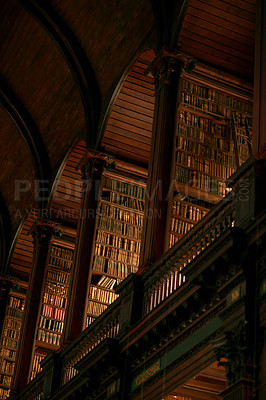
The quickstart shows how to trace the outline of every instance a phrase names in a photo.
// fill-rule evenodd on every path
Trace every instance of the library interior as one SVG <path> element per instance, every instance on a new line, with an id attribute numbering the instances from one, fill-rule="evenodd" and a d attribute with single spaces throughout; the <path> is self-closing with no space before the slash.
<path id="1" fill-rule="evenodd" d="M 0 3 L 0 111 L 1 115 L 0 188 L 0 399 L 25 400 L 266 400 L 266 43 L 266 13 L 264 0 L 10 0 Z"/>

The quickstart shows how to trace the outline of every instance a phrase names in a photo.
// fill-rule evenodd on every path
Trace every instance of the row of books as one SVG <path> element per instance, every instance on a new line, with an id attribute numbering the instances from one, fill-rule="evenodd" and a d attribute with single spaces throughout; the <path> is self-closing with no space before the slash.
<path id="1" fill-rule="evenodd" d="M 16 318 L 21 320 L 23 316 L 23 312 L 22 310 L 12 309 L 14 308 L 9 308 L 7 312 L 7 315 L 11 317 Z"/>
<path id="2" fill-rule="evenodd" d="M 72 261 L 69 261 L 65 260 L 55 257 L 50 256 L 49 260 L 49 264 L 52 265 L 52 266 L 63 270 L 70 271 L 72 267 Z"/>
<path id="3" fill-rule="evenodd" d="M 229 123 L 219 122 L 215 121 L 203 116 L 199 116 L 186 110 L 182 110 L 180 113 L 180 117 L 178 126 L 179 130 L 179 135 L 183 136 L 204 142 L 204 141 L 209 140 L 210 137 L 221 137 L 228 140 L 232 139 L 232 127 Z"/>
<path id="4" fill-rule="evenodd" d="M 179 136 L 202 143 L 204 143 L 207 145 L 214 145 L 217 147 L 222 143 L 229 142 L 233 140 L 232 133 L 232 128 L 224 125 L 218 124 L 213 124 L 213 132 L 206 132 L 196 127 L 184 124 L 180 122 L 178 126 L 178 136 Z M 216 139 L 221 139 L 222 141 L 220 142 Z"/>
<path id="5" fill-rule="evenodd" d="M 61 334 L 59 334 L 52 332 L 46 331 L 42 329 L 39 328 L 37 332 L 37 340 L 39 341 L 46 342 L 46 343 L 58 346 L 60 346 Z"/>
<path id="6" fill-rule="evenodd" d="M 130 252 L 126 250 L 108 246 L 109 245 L 103 245 L 99 243 L 96 244 L 95 254 L 106 258 L 111 259 L 115 261 L 119 261 L 123 263 L 129 263 L 127 264 L 138 266 L 139 262 L 139 255 L 138 253 Z"/>
<path id="7" fill-rule="evenodd" d="M 180 201 L 173 201 L 172 211 L 175 216 L 180 216 L 184 218 L 190 219 L 194 221 L 198 221 L 204 217 L 206 215 L 207 211 L 200 208 L 196 206 Z"/>
<path id="8" fill-rule="evenodd" d="M 170 229 L 171 231 L 176 233 L 182 235 L 186 234 L 194 225 L 195 224 L 191 223 L 181 220 L 177 218 L 172 218 L 171 220 L 171 224 Z"/>
<path id="9" fill-rule="evenodd" d="M 45 304 L 52 305 L 63 308 L 66 308 L 67 302 L 67 298 L 52 294 L 45 292 L 44 294 L 43 301 Z"/>
<path id="10" fill-rule="evenodd" d="M 176 146 L 178 150 L 186 151 L 186 152 L 195 154 L 200 155 L 205 158 L 213 159 L 215 161 L 220 161 L 215 158 L 215 150 L 220 152 L 225 152 L 234 154 L 235 149 L 234 146 L 234 142 L 232 141 L 225 140 L 221 138 L 217 138 L 213 137 L 210 141 L 213 143 L 201 143 L 197 141 L 190 139 L 185 138 L 182 136 L 177 136 L 176 142 Z M 230 166 L 234 164 L 234 159 L 232 158 Z M 221 156 L 222 160 L 223 158 L 222 154 Z"/>
<path id="11" fill-rule="evenodd" d="M 185 106 L 189 106 L 204 112 L 222 117 L 225 119 L 230 120 L 233 111 L 239 124 L 243 124 L 244 119 L 246 115 L 245 113 L 243 116 L 243 112 L 237 110 L 230 107 L 225 107 L 223 104 L 209 100 L 199 97 L 187 92 L 181 91 L 181 103 Z"/>
<path id="12" fill-rule="evenodd" d="M 182 124 L 186 124 L 193 127 L 198 128 L 203 131 L 214 134 L 216 130 L 215 129 L 217 124 L 211 119 L 204 116 L 199 115 L 195 112 L 192 112 L 187 109 L 181 109 L 179 113 L 179 120 Z"/>
<path id="13" fill-rule="evenodd" d="M 48 268 L 47 275 L 47 279 L 50 280 L 61 283 L 65 284 L 69 284 L 70 278 L 70 274 L 65 272 L 59 271 L 57 271 L 51 268 Z"/>
<path id="14" fill-rule="evenodd" d="M 58 296 L 67 297 L 68 291 L 68 287 L 64 284 L 55 283 L 47 281 L 45 285 L 45 292 L 58 295 Z"/>
<path id="15" fill-rule="evenodd" d="M 182 237 L 180 236 L 175 235 L 171 233 L 170 232 L 169 241 L 169 245 L 170 249 L 176 242 L 177 244 L 177 241 Z"/>
<path id="16" fill-rule="evenodd" d="M 40 328 L 45 328 L 43 329 L 50 330 L 55 332 L 62 333 L 63 332 L 64 322 L 51 319 L 45 317 L 41 315 L 39 325 Z"/>
<path id="17" fill-rule="evenodd" d="M 16 354 L 17 353 L 13 350 L 11 350 L 7 348 L 1 347 L 0 350 L 0 357 L 2 357 L 10 359 L 15 360 Z"/>
<path id="18" fill-rule="evenodd" d="M 110 304 L 119 296 L 112 291 L 102 290 L 104 289 L 99 288 L 99 286 L 90 286 L 90 290 L 89 297 L 91 300 L 96 300 L 106 304 Z"/>
<path id="19" fill-rule="evenodd" d="M 70 261 L 73 260 L 73 250 L 67 249 L 57 246 L 53 245 L 51 248 L 51 256 L 55 256 L 61 258 L 61 259 L 70 260 Z"/>
<path id="20" fill-rule="evenodd" d="M 2 345 L 11 349 L 17 349 L 18 342 L 16 342 L 18 341 L 10 338 L 3 337 L 2 340 Z"/>
<path id="21" fill-rule="evenodd" d="M 3 331 L 3 336 L 8 338 L 12 338 L 18 340 L 20 335 L 20 331 L 18 330 L 11 329 L 5 328 Z"/>
<path id="22" fill-rule="evenodd" d="M 99 222 L 99 227 L 97 228 L 106 230 L 119 234 L 134 238 L 137 240 L 141 240 L 141 236 L 142 228 L 135 225 L 133 225 L 113 219 L 107 216 L 101 216 Z"/>
<path id="23" fill-rule="evenodd" d="M 106 244 L 111 246 L 124 249 L 129 251 L 138 252 L 140 251 L 140 241 L 138 241 L 123 237 L 119 236 L 99 230 L 97 233 L 96 246 L 100 243 L 102 244 Z"/>
<path id="24" fill-rule="evenodd" d="M 116 261 L 109 259 L 104 258 L 100 256 L 95 256 L 93 267 L 93 271 L 105 272 L 108 274 L 116 276 L 120 278 L 126 278 L 130 273 L 134 273 L 137 272 L 137 267 L 132 266 Z"/>
<path id="25" fill-rule="evenodd" d="M 43 304 L 42 307 L 41 315 L 58 320 L 63 321 L 65 316 L 65 310 Z"/>
<path id="26" fill-rule="evenodd" d="M 138 212 L 135 212 L 131 210 L 122 209 L 115 206 L 114 205 L 102 202 L 101 205 L 101 210 L 100 214 L 123 222 L 129 223 L 134 225 L 141 226 L 143 225 L 143 215 Z"/>
<path id="27" fill-rule="evenodd" d="M 99 280 L 97 284 L 100 286 L 101 286 L 108 289 L 113 289 L 116 283 L 116 279 L 103 275 Z"/>
<path id="28" fill-rule="evenodd" d="M 199 97 L 204 98 L 209 100 L 231 108 L 237 110 L 250 114 L 252 114 L 253 110 L 251 102 L 244 101 L 232 96 L 216 90 L 212 88 L 200 85 L 197 84 L 186 79 L 182 79 L 181 92 L 192 94 Z"/>
<path id="29" fill-rule="evenodd" d="M 176 181 L 187 184 L 189 186 L 208 192 L 217 195 L 224 196 L 226 193 L 226 188 L 224 183 L 220 182 L 216 179 L 212 178 L 209 176 L 197 171 L 193 171 L 189 169 L 176 166 Z"/>
<path id="30" fill-rule="evenodd" d="M 103 186 L 106 188 L 125 194 L 141 199 L 145 199 L 145 188 L 141 186 L 135 185 L 127 182 L 121 181 L 104 176 Z"/>
<path id="31" fill-rule="evenodd" d="M 7 328 L 15 329 L 16 330 L 20 330 L 21 328 L 21 321 L 16 320 L 11 318 L 6 318 L 5 321 L 5 325 L 3 325 Z"/>
<path id="32" fill-rule="evenodd" d="M 38 353 L 36 352 L 35 352 L 33 360 L 31 375 L 31 380 L 35 378 L 35 377 L 42 369 L 40 364 L 43 359 L 44 359 L 47 354 L 47 352 L 41 349 L 41 355 L 39 352 L 40 352 L 39 348 L 38 351 Z"/>
<path id="33" fill-rule="evenodd" d="M 224 164 L 209 160 L 210 159 L 204 159 L 194 156 L 187 154 L 188 153 L 178 151 L 176 154 L 176 163 L 183 165 L 194 170 L 197 170 L 204 173 L 223 179 L 227 179 L 235 172 L 235 168 L 224 165 Z"/>
<path id="34" fill-rule="evenodd" d="M 10 394 L 10 390 L 5 389 L 1 388 L 0 389 L 0 398 L 3 400 L 9 399 L 8 398 Z M 8 386 L 10 386 L 9 384 Z M 11 382 L 10 383 L 11 385 Z"/>
<path id="35" fill-rule="evenodd" d="M 11 378 L 12 380 L 11 376 L 7 375 L 4 375 L 0 374 L 0 384 L 6 387 L 10 387 L 11 385 Z"/>
<path id="36" fill-rule="evenodd" d="M 107 307 L 107 305 L 100 303 L 92 301 L 89 301 L 88 306 L 88 308 L 87 313 L 91 315 L 96 317 L 100 315 L 103 311 L 104 312 Z"/>
<path id="37" fill-rule="evenodd" d="M 95 320 L 96 318 L 91 316 L 87 316 L 86 319 L 86 327 L 87 327 L 92 324 Z"/>
<path id="38" fill-rule="evenodd" d="M 9 301 L 9 307 L 10 307 L 23 310 L 25 305 L 25 299 L 23 299 L 19 297 L 10 296 Z"/>
<path id="39" fill-rule="evenodd" d="M 12 374 L 14 373 L 14 369 L 15 363 L 13 362 L 8 361 L 5 359 L 0 359 L 0 372 Z"/>
<path id="40" fill-rule="evenodd" d="M 143 211 L 144 209 L 144 204 L 145 206 L 144 200 L 138 199 L 139 198 L 134 198 L 119 194 L 120 193 L 114 192 L 106 192 L 106 191 L 102 193 L 102 199 L 109 202 L 128 208 L 135 209 L 133 210 Z"/>

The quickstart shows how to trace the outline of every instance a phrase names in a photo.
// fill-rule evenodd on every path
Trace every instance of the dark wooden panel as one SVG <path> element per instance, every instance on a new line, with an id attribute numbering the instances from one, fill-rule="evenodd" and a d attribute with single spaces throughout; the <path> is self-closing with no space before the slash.
<path id="1" fill-rule="evenodd" d="M 206 38 L 215 42 L 220 43 L 227 47 L 227 52 L 233 52 L 237 51 L 252 59 L 253 53 L 253 46 L 251 45 L 248 46 L 247 43 L 243 43 L 243 41 L 240 41 L 235 38 L 235 36 L 233 40 L 232 36 L 226 36 L 218 33 L 214 26 L 210 29 L 206 29 L 206 26 L 202 27 L 194 24 L 188 21 L 184 21 L 182 28 L 181 42 L 182 41 L 182 37 L 186 37 L 190 38 L 189 34 L 192 34 L 203 38 L 204 41 Z"/>
<path id="2" fill-rule="evenodd" d="M 207 12 L 210 16 L 214 16 L 225 21 L 229 21 L 242 27 L 245 27 L 253 29 L 254 27 L 254 15 L 230 4 L 226 4 L 218 0 L 193 0 L 193 7 L 199 10 Z"/>
<path id="3" fill-rule="evenodd" d="M 229 21 L 218 16 L 212 15 L 209 9 L 208 12 L 206 12 L 201 10 L 193 7 L 189 7 L 187 13 L 187 15 L 201 19 L 201 20 L 206 22 L 211 21 L 212 24 L 222 27 L 225 30 L 230 30 L 231 32 L 235 32 L 243 36 L 245 36 L 249 37 L 253 26 L 253 24 L 251 24 L 247 27 L 246 28 L 246 23 L 242 25 L 237 24 L 232 21 Z"/>
<path id="4" fill-rule="evenodd" d="M 115 110 L 120 107 L 123 108 L 125 113 L 126 113 L 128 109 L 131 112 L 135 112 L 146 117 L 147 119 L 148 117 L 151 122 L 153 121 L 153 109 L 150 110 L 150 109 L 142 107 L 141 105 L 135 104 L 131 102 L 124 100 L 123 101 L 122 94 L 121 94 L 120 98 L 116 100 L 113 110 Z"/>
<path id="5" fill-rule="evenodd" d="M 238 16 L 249 21 L 254 22 L 255 18 L 256 10 L 256 4 L 255 2 L 249 3 L 246 2 L 241 0 L 234 0 L 233 2 L 229 0 L 228 1 L 224 0 L 201 0 L 201 3 L 204 3 L 209 4 L 214 7 L 218 10 L 222 10 L 227 13 L 230 14 Z M 194 6 L 194 2 L 193 0 L 193 4 Z"/>
<path id="6" fill-rule="evenodd" d="M 218 37 L 216 42 L 214 35 L 211 35 L 209 31 L 205 31 L 206 36 L 199 35 L 193 32 L 183 29 L 181 41 L 184 43 L 189 40 L 196 43 L 204 43 L 205 49 L 207 46 L 212 53 L 212 49 L 220 53 L 219 54 L 222 59 L 226 58 L 229 62 L 229 60 L 234 63 L 237 63 L 238 60 L 241 60 L 247 63 L 253 63 L 253 59 L 252 54 L 246 54 L 238 50 L 237 48 L 233 49 L 229 47 L 226 43 L 222 42 L 218 42 L 219 38 Z"/>
<path id="7" fill-rule="evenodd" d="M 152 129 L 154 102 L 154 89 L 153 78 L 144 74 L 144 73 L 154 56 L 151 50 L 140 57 L 132 67 L 124 81 L 119 93 L 108 118 L 102 143 L 105 147 L 105 151 L 109 151 L 113 154 L 115 154 L 130 162 L 137 162 L 147 165 L 149 156 Z"/>

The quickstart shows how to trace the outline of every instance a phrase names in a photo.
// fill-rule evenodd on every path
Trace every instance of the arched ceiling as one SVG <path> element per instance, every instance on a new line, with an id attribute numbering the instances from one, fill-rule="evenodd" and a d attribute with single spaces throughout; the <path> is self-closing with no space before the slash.
<path id="1" fill-rule="evenodd" d="M 149 1 L 143 0 L 132 2 L 128 0 L 102 1 L 58 1 L 10 0 L 0 3 L 0 30 L 1 34 L 0 57 L 0 79 L 15 96 L 32 120 L 43 142 L 43 148 L 38 151 L 47 154 L 51 169 L 44 178 L 49 180 L 50 187 L 67 152 L 77 138 L 88 138 L 87 134 L 96 135 L 89 129 L 97 129 L 98 116 L 104 115 L 113 91 L 125 69 L 132 61 L 139 49 L 152 36 L 153 24 L 152 11 Z M 22 134 L 10 118 L 1 101 L 1 174 L 0 189 L 4 201 L 7 205 L 14 235 L 21 221 L 21 216 L 15 211 L 19 209 L 23 215 L 25 210 L 31 207 L 35 199 L 31 190 L 24 192 L 20 202 L 14 202 L 14 179 L 28 179 L 32 188 L 32 182 L 41 177 L 36 174 L 32 160 L 32 152 L 26 144 Z M 95 117 L 96 121 L 88 121 L 84 100 L 86 89 L 91 99 L 91 118 Z M 93 146 L 93 140 L 88 139 L 89 145 Z M 116 61 L 119 53 L 119 63 Z"/>
<path id="2" fill-rule="evenodd" d="M 100 144 L 108 151 L 128 161 L 147 167 L 149 156 L 149 143 L 151 132 L 153 97 L 153 86 L 151 78 L 144 76 L 144 69 L 153 57 L 152 50 L 134 64 L 137 55 L 148 49 L 153 49 L 167 37 L 166 46 L 179 47 L 182 52 L 196 57 L 198 61 L 242 77 L 252 82 L 255 27 L 255 0 L 206 0 L 176 1 L 176 11 L 170 5 L 171 1 L 153 0 L 74 0 L 11 0 L 0 2 L 0 30 L 1 34 L 0 57 L 0 80 L 21 106 L 17 114 L 29 116 L 25 119 L 28 135 L 44 164 L 42 174 L 51 186 L 68 151 L 78 139 L 88 140 L 90 147 L 95 143 L 96 133 L 103 138 Z M 19 127 L 1 101 L 1 111 L 0 191 L 4 202 L 7 206 L 13 237 L 22 219 L 21 213 L 32 207 L 36 199 L 32 190 L 34 180 L 39 179 L 36 167 L 38 159 L 24 137 Z M 14 182 L 19 179 L 29 180 L 31 189 L 21 193 L 20 199 L 15 201 Z M 115 102 L 113 95 L 125 72 L 133 62 L 133 68 L 127 76 Z M 166 23 L 171 13 L 171 23 L 166 29 Z M 178 14 L 184 14 L 183 26 Z M 135 95 L 143 102 L 135 104 Z M 162 33 L 171 26 L 172 32 Z M 162 12 L 163 18 L 158 17 Z"/>
<path id="3" fill-rule="evenodd" d="M 256 6 L 256 0 L 191 0 L 188 5 L 178 40 L 178 45 L 181 51 L 187 54 L 192 55 L 201 62 L 244 78 L 250 81 L 253 80 L 254 57 Z"/>

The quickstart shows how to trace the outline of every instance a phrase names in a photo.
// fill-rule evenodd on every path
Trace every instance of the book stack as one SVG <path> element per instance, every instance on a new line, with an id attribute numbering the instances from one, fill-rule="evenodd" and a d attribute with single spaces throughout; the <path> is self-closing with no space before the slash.
<path id="1" fill-rule="evenodd" d="M 92 266 L 92 277 L 89 292 L 89 300 L 87 314 L 87 324 L 92 323 L 96 317 L 100 315 L 117 297 L 114 292 L 113 288 L 131 273 L 137 271 L 139 263 L 140 243 L 143 223 L 143 219 L 145 195 L 145 184 L 120 176 L 107 173 L 103 174 L 101 197 L 97 210 L 98 220 L 95 235 L 95 248 Z"/>

